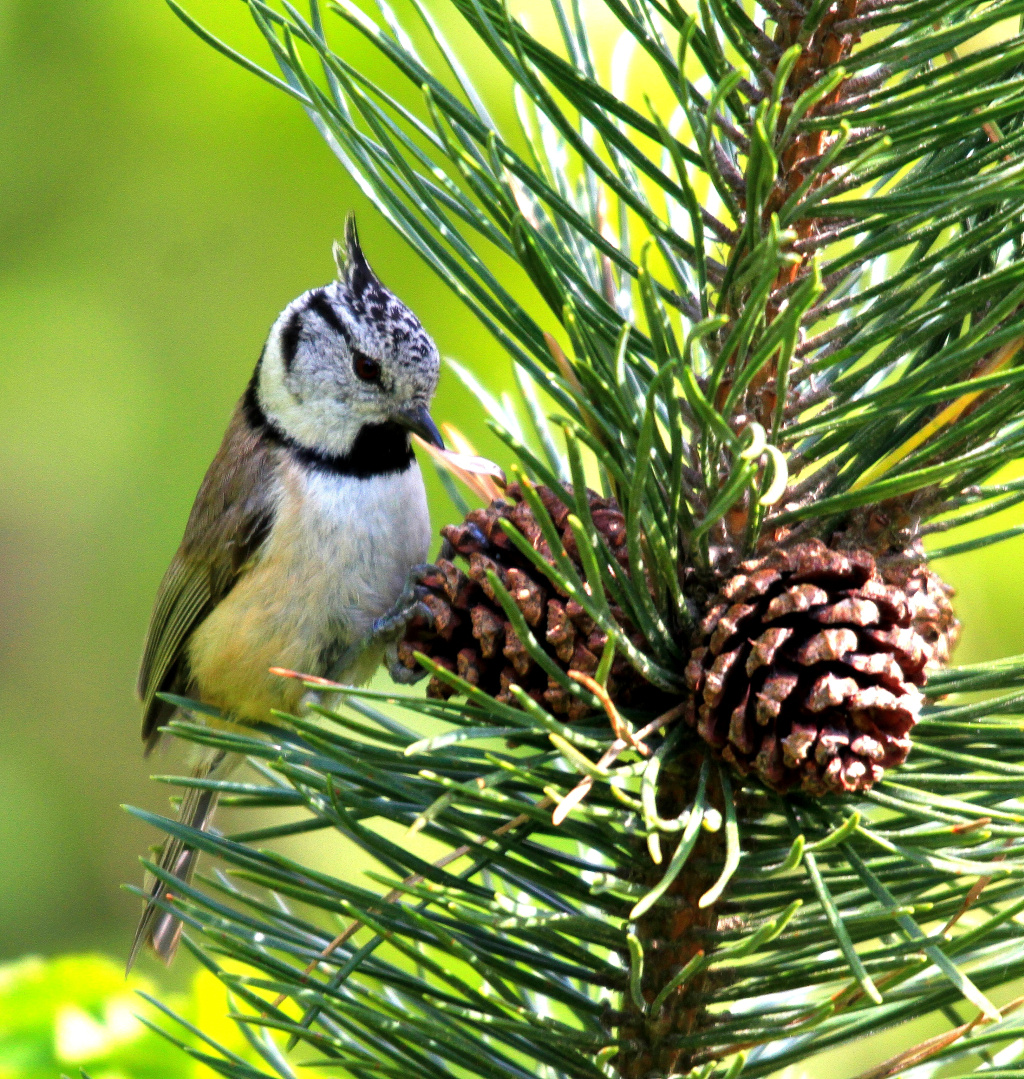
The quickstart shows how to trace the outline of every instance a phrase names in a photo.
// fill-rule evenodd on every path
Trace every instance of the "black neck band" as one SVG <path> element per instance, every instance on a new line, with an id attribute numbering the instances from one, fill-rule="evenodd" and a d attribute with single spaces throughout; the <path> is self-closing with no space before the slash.
<path id="1" fill-rule="evenodd" d="M 255 431 L 261 432 L 265 438 L 289 452 L 294 459 L 305 467 L 318 471 L 364 479 L 407 471 L 414 457 L 407 429 L 396 422 L 363 425 L 349 451 L 344 454 L 332 454 L 305 446 L 290 437 L 267 417 L 258 399 L 257 384 L 259 369 L 258 367 L 243 396 L 243 412 L 248 425 Z"/>

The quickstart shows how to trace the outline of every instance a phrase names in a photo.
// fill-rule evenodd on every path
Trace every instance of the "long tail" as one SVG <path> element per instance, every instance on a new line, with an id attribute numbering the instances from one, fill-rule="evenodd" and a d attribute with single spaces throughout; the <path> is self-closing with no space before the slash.
<path id="1" fill-rule="evenodd" d="M 130 971 L 143 945 L 148 944 L 165 963 L 170 963 L 175 954 L 183 927 L 182 922 L 157 904 L 173 893 L 164 881 L 157 879 L 153 884 L 135 935 L 125 971 Z M 178 816 L 179 822 L 202 831 L 209 829 L 217 805 L 218 791 L 188 787 L 183 797 Z M 168 837 L 164 844 L 158 864 L 160 868 L 186 884 L 190 883 L 196 867 L 199 852 L 179 839 Z M 192 775 L 197 778 L 208 778 L 225 761 L 226 753 L 218 752 L 215 757 L 209 758 L 194 769 Z"/>

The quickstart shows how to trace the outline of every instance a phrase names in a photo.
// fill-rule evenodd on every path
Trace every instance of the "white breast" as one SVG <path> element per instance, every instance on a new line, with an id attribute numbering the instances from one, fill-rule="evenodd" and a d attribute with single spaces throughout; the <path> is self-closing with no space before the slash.
<path id="1" fill-rule="evenodd" d="M 300 498 L 286 499 L 279 515 L 279 524 L 273 529 L 268 557 L 274 557 L 279 545 L 289 551 L 295 569 L 308 583 L 311 592 L 319 594 L 326 609 L 359 632 L 369 628 L 371 622 L 392 607 L 403 589 L 410 567 L 425 560 L 430 539 L 429 516 L 421 473 L 415 461 L 404 473 L 362 479 L 319 472 L 299 472 Z M 329 570 L 322 580 L 321 566 Z"/>
<path id="2" fill-rule="evenodd" d="M 421 474 L 415 461 L 404 473 L 362 479 L 288 466 L 281 477 L 275 521 L 258 560 L 192 636 L 189 649 L 191 667 L 204 699 L 239 715 L 263 718 L 269 709 L 295 710 L 301 685 L 267 674 L 269 666 L 280 666 L 315 674 L 329 674 L 354 685 L 368 678 L 381 659 L 378 651 L 367 655 L 349 672 L 329 668 L 399 598 L 411 566 L 425 561 L 430 539 L 429 517 Z"/>

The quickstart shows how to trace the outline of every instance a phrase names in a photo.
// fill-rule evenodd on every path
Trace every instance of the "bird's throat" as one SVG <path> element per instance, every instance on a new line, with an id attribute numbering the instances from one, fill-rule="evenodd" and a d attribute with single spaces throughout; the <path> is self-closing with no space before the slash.
<path id="1" fill-rule="evenodd" d="M 247 387 L 243 400 L 243 411 L 246 422 L 252 430 L 289 453 L 295 461 L 304 468 L 363 479 L 404 472 L 408 469 L 414 458 L 407 429 L 396 422 L 366 423 L 361 428 L 347 453 L 340 454 L 303 444 L 286 433 L 266 414 L 259 400 L 257 385 L 258 371 Z"/>

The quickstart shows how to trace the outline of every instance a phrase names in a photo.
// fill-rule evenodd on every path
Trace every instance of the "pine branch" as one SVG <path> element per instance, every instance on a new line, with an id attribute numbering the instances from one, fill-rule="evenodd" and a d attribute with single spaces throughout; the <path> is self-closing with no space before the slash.
<path id="1" fill-rule="evenodd" d="M 259 1068 L 215 1045 L 201 1058 L 225 1075 L 291 1075 L 282 1047 L 297 1040 L 318 1063 L 355 1076 L 762 1077 L 880 1029 L 935 1015 L 952 1027 L 865 1073 L 879 1078 L 926 1062 L 996 1075 L 1019 1068 L 1021 1016 L 991 998 L 1024 971 L 1018 915 L 1024 908 L 1024 817 L 1015 797 L 1024 773 L 1019 727 L 1024 657 L 943 670 L 957 627 L 939 582 L 924 566 L 923 535 L 971 523 L 1021 500 L 1020 483 L 987 483 L 1024 449 L 1020 396 L 1024 271 L 1020 190 L 1024 136 L 1024 34 L 979 47 L 979 34 L 1024 12 L 1024 0 L 761 0 L 753 15 L 730 0 L 708 0 L 692 15 L 675 0 L 604 0 L 636 56 L 618 49 L 604 79 L 580 4 L 552 0 L 560 42 L 535 37 L 497 0 L 450 0 L 476 37 L 478 53 L 514 83 L 519 130 L 501 131 L 424 4 L 411 0 L 429 47 L 422 52 L 383 0 L 376 21 L 348 0 L 333 2 L 330 40 L 321 10 L 246 0 L 279 75 L 214 39 L 174 3 L 171 7 L 211 45 L 299 101 L 361 190 L 513 357 L 529 426 L 463 372 L 516 465 L 517 486 L 445 533 L 452 551 L 431 583 L 435 634 L 405 641 L 406 659 L 431 671 L 427 698 L 340 689 L 342 703 L 246 735 L 176 722 L 179 737 L 249 755 L 258 781 L 214 784 L 240 805 L 304 805 L 307 820 L 221 837 L 133 811 L 231 867 L 168 899 L 192 930 L 194 951 L 230 989 Z M 270 836 L 329 827 L 375 861 L 367 887 L 256 848 Z M 797 705 L 750 681 L 798 629 L 818 679 Z M 502 278 L 491 255 L 517 261 L 562 329 L 556 342 Z M 361 36 L 409 91 L 387 93 L 351 60 L 347 34 Z M 754 618 L 767 635 L 726 650 Z M 945 546 L 933 558 L 1002 538 L 1000 533 Z M 411 829 L 403 843 L 382 834 L 379 818 Z M 426 858 L 417 833 L 447 852 Z M 854 765 L 836 746 L 864 745 Z M 785 618 L 756 605 L 790 602 Z"/>

